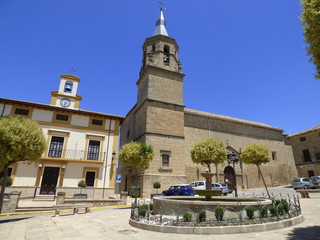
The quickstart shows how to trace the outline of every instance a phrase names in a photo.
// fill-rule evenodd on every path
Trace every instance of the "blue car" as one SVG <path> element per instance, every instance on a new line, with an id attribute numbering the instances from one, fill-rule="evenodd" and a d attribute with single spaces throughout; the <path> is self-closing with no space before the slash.
<path id="1" fill-rule="evenodd" d="M 194 190 L 192 188 L 189 184 L 177 184 L 170 186 L 170 188 L 169 189 L 162 192 L 164 196 L 194 196 L 195 194 Z"/>

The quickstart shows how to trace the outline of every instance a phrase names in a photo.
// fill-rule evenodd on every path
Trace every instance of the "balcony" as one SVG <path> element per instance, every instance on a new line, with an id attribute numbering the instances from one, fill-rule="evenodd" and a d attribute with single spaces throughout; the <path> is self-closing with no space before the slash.
<path id="1" fill-rule="evenodd" d="M 42 157 L 55 158 L 63 159 L 78 160 L 87 160 L 98 161 L 102 161 L 104 160 L 105 152 L 91 151 L 76 150 L 66 149 L 60 149 L 62 150 L 56 149 L 49 149 L 47 153 Z"/>

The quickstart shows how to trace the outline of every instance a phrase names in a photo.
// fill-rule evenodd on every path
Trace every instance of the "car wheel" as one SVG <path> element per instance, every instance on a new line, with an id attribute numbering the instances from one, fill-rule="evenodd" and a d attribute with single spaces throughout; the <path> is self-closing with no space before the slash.
<path id="1" fill-rule="evenodd" d="M 297 188 L 294 188 L 294 190 L 297 190 Z"/>

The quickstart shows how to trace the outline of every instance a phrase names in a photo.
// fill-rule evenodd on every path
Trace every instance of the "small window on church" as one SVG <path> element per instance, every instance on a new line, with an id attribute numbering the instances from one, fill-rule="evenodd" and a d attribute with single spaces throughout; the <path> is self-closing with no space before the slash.
<path id="1" fill-rule="evenodd" d="M 272 151 L 272 160 L 277 160 L 277 155 L 275 151 Z"/>
<path id="2" fill-rule="evenodd" d="M 301 137 L 300 139 L 301 143 L 302 141 L 306 141 L 306 137 Z"/>
<path id="3" fill-rule="evenodd" d="M 71 82 L 66 82 L 65 85 L 64 92 L 69 93 L 73 92 L 72 91 L 73 83 Z"/>
<path id="4" fill-rule="evenodd" d="M 170 51 L 169 46 L 165 45 L 164 48 L 164 55 L 163 60 L 165 64 L 169 64 L 170 60 L 170 56 L 168 55 L 170 55 Z"/>
<path id="5" fill-rule="evenodd" d="M 152 52 L 155 52 L 155 45 L 152 45 Z"/>
<path id="6" fill-rule="evenodd" d="M 162 161 L 162 167 L 169 167 L 169 162 L 171 154 L 171 152 L 169 151 L 160 151 L 160 153 Z"/>

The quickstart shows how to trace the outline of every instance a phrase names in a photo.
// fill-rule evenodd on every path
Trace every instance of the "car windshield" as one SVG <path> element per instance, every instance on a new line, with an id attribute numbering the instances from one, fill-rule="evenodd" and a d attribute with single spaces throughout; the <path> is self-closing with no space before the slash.
<path id="1" fill-rule="evenodd" d="M 300 182 L 300 179 L 299 178 L 295 178 L 294 180 L 293 178 L 293 182 Z"/>

